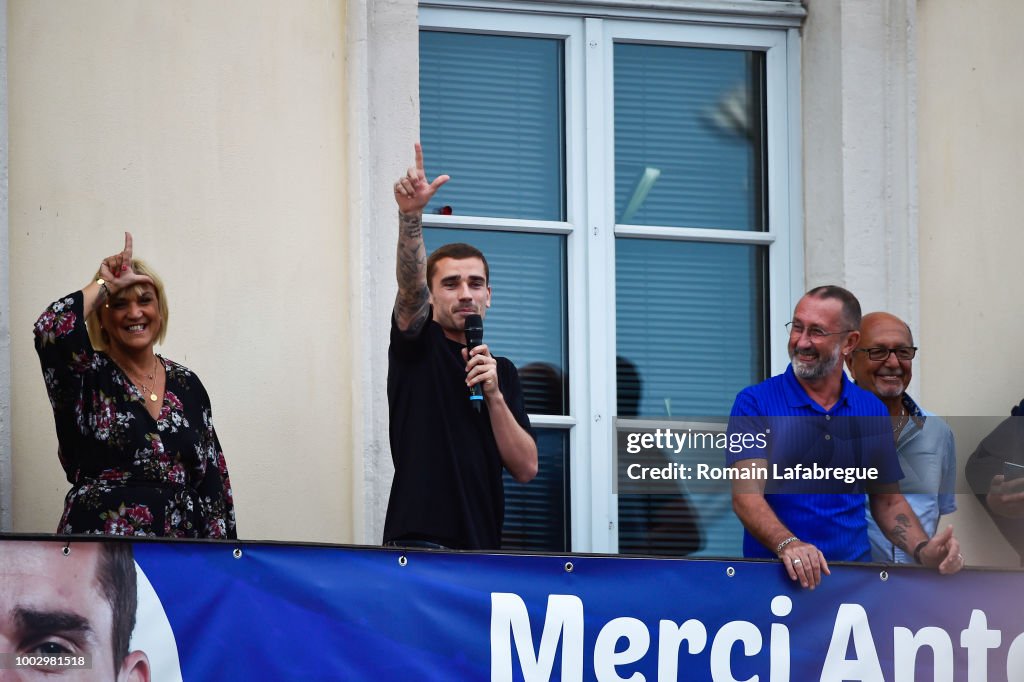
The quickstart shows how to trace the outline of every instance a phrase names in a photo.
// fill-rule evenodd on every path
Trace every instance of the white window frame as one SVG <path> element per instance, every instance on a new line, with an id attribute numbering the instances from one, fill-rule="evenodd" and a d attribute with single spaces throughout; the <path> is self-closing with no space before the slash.
<path id="1" fill-rule="evenodd" d="M 425 226 L 561 234 L 567 238 L 567 291 L 570 412 L 568 416 L 530 415 L 534 426 L 568 430 L 569 449 L 572 551 L 615 552 L 618 544 L 617 499 L 611 492 L 615 371 L 615 237 L 742 243 L 768 245 L 770 373 L 782 371 L 788 362 L 782 325 L 803 285 L 803 258 L 800 161 L 799 22 L 803 15 L 789 3 L 749 2 L 747 12 L 735 12 L 738 2 L 659 3 L 667 8 L 636 9 L 625 2 L 602 2 L 600 7 L 580 2 L 493 2 L 454 0 L 420 3 L 420 29 L 553 38 L 564 40 L 566 173 L 566 218 L 564 222 L 454 216 L 424 216 Z M 768 230 L 764 232 L 659 226 L 615 225 L 612 54 L 615 40 L 764 51 L 766 71 Z M 681 10 L 686 4 L 700 4 L 700 12 Z M 729 6 L 730 12 L 710 12 L 710 6 Z"/>

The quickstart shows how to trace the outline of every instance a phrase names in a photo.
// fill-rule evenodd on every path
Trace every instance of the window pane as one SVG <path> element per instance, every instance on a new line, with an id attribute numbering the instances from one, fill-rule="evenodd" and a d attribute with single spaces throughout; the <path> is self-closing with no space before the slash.
<path id="1" fill-rule="evenodd" d="M 420 79 L 421 133 L 428 174 L 450 173 L 452 180 L 440 190 L 428 206 L 427 213 L 438 213 L 447 205 L 454 214 L 527 219 L 565 220 L 563 120 L 563 49 L 562 40 L 429 31 L 420 32 Z"/>
<path id="2" fill-rule="evenodd" d="M 698 485 L 688 487 L 686 481 L 676 481 L 672 492 L 667 482 L 652 483 L 647 489 L 651 492 L 618 492 L 619 538 L 619 552 L 627 554 L 645 554 L 661 556 L 684 556 L 733 557 L 742 555 L 742 527 L 732 508 L 731 494 Z M 722 451 L 714 448 L 683 447 L 678 453 L 672 448 L 645 450 L 638 454 L 626 455 L 625 433 L 635 431 L 628 426 L 619 425 L 619 458 L 627 456 L 630 464 L 636 463 L 642 466 L 661 468 L 679 463 L 694 470 L 697 463 L 704 463 L 717 468 L 723 466 Z M 657 428 L 669 428 L 683 434 L 688 427 L 707 428 L 706 424 L 681 421 L 659 422 Z"/>
<path id="3" fill-rule="evenodd" d="M 619 417 L 693 417 L 727 415 L 738 390 L 765 378 L 767 346 L 765 302 L 766 246 L 638 239 L 617 239 L 616 243 L 617 307 L 617 407 Z M 742 530 L 732 510 L 729 494 L 689 493 L 681 489 L 678 495 L 620 494 L 618 498 L 620 552 L 663 555 L 739 556 Z"/>
<path id="4" fill-rule="evenodd" d="M 567 313 L 565 237 L 560 235 L 518 233 L 442 228 L 427 228 L 423 231 L 428 253 L 448 242 L 467 242 L 480 249 L 488 260 L 492 291 L 492 305 L 485 318 L 485 341 L 494 354 L 508 357 L 519 370 L 530 414 L 568 414 Z"/>
<path id="5" fill-rule="evenodd" d="M 693 554 L 702 548 L 703 542 L 699 510 L 691 501 L 690 496 L 684 493 L 677 495 L 645 494 L 623 494 L 618 495 L 619 515 L 619 552 L 625 554 L 636 554 L 666 556 L 685 556 Z"/>
<path id="6" fill-rule="evenodd" d="M 765 318 L 766 246 L 619 238 L 616 242 L 616 313 L 619 416 L 667 417 L 674 416 L 728 415 L 735 396 L 740 389 L 765 378 L 767 336 Z"/>
<path id="7" fill-rule="evenodd" d="M 722 493 L 681 493 L 677 495 L 643 494 L 620 494 L 618 503 L 619 523 L 619 553 L 661 556 L 722 557 L 742 557 L 742 540 L 743 528 L 733 510 L 730 495 Z"/>
<path id="8" fill-rule="evenodd" d="M 567 330 L 566 323 L 566 247 L 565 236 L 426 227 L 423 233 L 428 253 L 449 242 L 467 242 L 480 249 L 488 260 L 493 304 L 485 318 L 485 341 L 495 354 L 508 357 L 519 369 L 527 412 L 531 414 L 568 414 Z M 502 548 L 557 552 L 569 551 L 568 435 L 565 430 L 536 428 L 540 472 L 529 484 L 519 484 L 505 472 L 506 510 Z"/>
<path id="9" fill-rule="evenodd" d="M 763 186 L 765 155 L 763 151 L 763 97 L 764 61 L 761 52 L 618 43 L 614 46 L 615 165 L 616 223 L 626 224 L 696 227 L 764 231 Z"/>
<path id="10" fill-rule="evenodd" d="M 518 484 L 506 471 L 504 475 L 505 503 L 505 519 L 502 543 L 502 549 L 554 552 L 570 551 L 569 471 L 568 446 L 568 434 L 565 430 L 544 429 L 536 428 L 539 459 L 539 469 L 537 477 L 527 484 Z"/>

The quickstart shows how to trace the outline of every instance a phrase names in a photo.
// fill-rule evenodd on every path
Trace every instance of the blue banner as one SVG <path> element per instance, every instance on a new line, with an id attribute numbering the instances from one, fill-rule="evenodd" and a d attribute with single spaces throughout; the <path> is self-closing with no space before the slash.
<path id="1" fill-rule="evenodd" d="M 7 540 L 0 543 L 0 619 L 26 594 L 19 581 L 38 578 L 53 566 L 67 570 L 73 558 L 85 560 L 97 545 L 130 545 L 138 568 L 138 616 L 128 655 L 114 653 L 114 667 L 133 665 L 154 680 L 591 680 L 752 682 L 969 680 L 1024 681 L 1024 614 L 1020 605 L 1024 572 L 975 570 L 945 577 L 916 567 L 836 566 L 816 591 L 801 590 L 775 562 L 487 554 L 258 543 L 71 541 Z M 74 595 L 64 595 L 62 604 L 74 604 Z M 53 648 L 10 653 L 48 653 Z"/>

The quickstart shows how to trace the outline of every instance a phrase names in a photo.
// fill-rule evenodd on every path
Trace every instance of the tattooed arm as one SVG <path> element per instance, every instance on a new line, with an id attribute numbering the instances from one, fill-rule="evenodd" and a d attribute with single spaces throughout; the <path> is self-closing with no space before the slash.
<path id="1" fill-rule="evenodd" d="M 415 165 L 409 168 L 406 175 L 399 179 L 394 186 L 395 199 L 399 209 L 399 232 L 396 265 L 396 274 L 398 289 L 394 309 L 394 315 L 399 329 L 404 333 L 415 335 L 425 323 L 429 310 L 429 292 L 426 274 L 426 251 L 422 234 L 422 211 L 439 188 L 449 180 L 449 175 L 440 175 L 431 182 L 427 182 L 424 170 L 422 149 L 420 143 L 415 143 Z"/>
<path id="2" fill-rule="evenodd" d="M 953 535 L 953 530 L 951 526 L 929 538 L 909 504 L 899 491 L 898 484 L 881 484 L 869 493 L 871 513 L 878 526 L 891 542 L 924 565 L 938 569 L 943 574 L 954 573 L 960 570 L 964 564 L 958 541 Z"/>
<path id="3" fill-rule="evenodd" d="M 394 315 L 399 329 L 410 334 L 416 334 L 425 322 L 429 310 L 426 274 L 426 256 L 422 233 L 422 212 L 408 213 L 399 211 L 399 233 L 396 263 L 396 273 L 398 288 L 394 309 Z"/>

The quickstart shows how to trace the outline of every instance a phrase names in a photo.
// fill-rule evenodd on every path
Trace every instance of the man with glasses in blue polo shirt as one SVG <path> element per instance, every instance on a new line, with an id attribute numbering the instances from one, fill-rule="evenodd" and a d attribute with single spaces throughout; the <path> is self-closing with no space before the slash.
<path id="1" fill-rule="evenodd" d="M 791 363 L 786 372 L 740 391 L 733 406 L 729 428 L 731 441 L 736 433 L 763 435 L 763 439 L 747 438 L 744 443 L 767 443 L 767 448 L 747 447 L 728 452 L 727 461 L 733 468 L 733 507 L 744 528 L 744 557 L 780 558 L 790 578 L 813 590 L 829 572 L 828 561 L 869 561 L 870 553 L 864 509 L 864 492 L 869 493 L 871 513 L 885 536 L 924 565 L 937 568 L 940 573 L 954 573 L 964 566 L 952 528 L 929 538 L 899 490 L 900 471 L 887 409 L 875 396 L 853 384 L 844 373 L 842 361 L 858 346 L 861 317 L 860 304 L 850 291 L 838 286 L 820 286 L 806 293 L 797 304 L 789 328 L 788 351 Z M 856 480 L 841 477 L 856 471 Z"/>
<path id="2" fill-rule="evenodd" d="M 940 516 L 956 511 L 955 493 L 956 469 L 955 444 L 952 430 L 942 419 L 923 410 L 906 391 L 912 377 L 913 360 L 917 352 L 909 325 L 899 318 L 886 312 L 875 312 L 863 316 L 858 347 L 845 360 L 856 384 L 874 394 L 886 407 L 890 416 L 900 464 L 905 476 L 901 483 L 901 489 L 925 531 L 931 536 L 937 532 Z M 867 520 L 873 561 L 891 563 L 915 563 L 914 558 L 885 537 L 871 516 Z"/>

